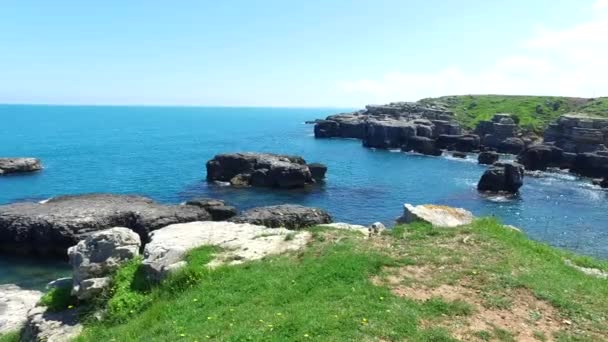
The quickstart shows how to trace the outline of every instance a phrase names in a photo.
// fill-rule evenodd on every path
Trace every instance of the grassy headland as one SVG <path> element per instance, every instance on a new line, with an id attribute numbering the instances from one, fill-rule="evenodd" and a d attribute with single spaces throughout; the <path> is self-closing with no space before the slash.
<path id="1" fill-rule="evenodd" d="M 512 113 L 519 119 L 519 123 L 522 127 L 539 132 L 561 115 L 570 112 L 576 112 L 588 114 L 594 116 L 608 117 L 608 97 L 603 97 L 591 99 L 567 97 L 541 96 L 519 96 L 497 95 L 464 95 L 462 96 L 445 96 L 437 98 L 428 98 L 419 101 L 423 103 L 430 103 L 441 104 L 455 113 L 458 121 L 465 127 L 471 129 L 481 120 L 488 120 L 496 113 Z"/>
<path id="2" fill-rule="evenodd" d="M 608 271 L 608 263 L 573 255 L 527 239 L 522 233 L 505 228 L 495 219 L 481 219 L 468 226 L 455 229 L 437 229 L 424 224 L 400 226 L 384 235 L 368 239 L 358 232 L 342 231 L 317 227 L 311 228 L 313 240 L 304 251 L 235 266 L 223 266 L 210 270 L 205 266 L 213 257 L 215 249 L 206 246 L 189 253 L 187 268 L 158 286 L 150 286 L 141 278 L 139 258 L 121 268 L 115 276 L 111 292 L 93 308 L 105 310 L 105 317 L 101 322 L 90 318 L 79 341 L 310 341 L 451 341 L 455 340 L 512 341 L 523 339 L 573 341 L 595 341 L 608 339 L 608 281 L 586 275 L 566 264 L 565 259 L 576 264 Z M 69 305 L 63 296 L 57 294 L 55 306 Z"/>

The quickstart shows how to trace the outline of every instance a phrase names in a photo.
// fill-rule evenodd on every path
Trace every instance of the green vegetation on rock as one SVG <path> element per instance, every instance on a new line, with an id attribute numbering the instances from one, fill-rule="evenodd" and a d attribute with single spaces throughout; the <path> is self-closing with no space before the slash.
<path id="1" fill-rule="evenodd" d="M 481 219 L 468 226 L 452 229 L 437 229 L 421 223 L 399 227 L 383 235 L 367 239 L 361 233 L 319 227 L 311 228 L 313 239 L 309 247 L 302 251 L 239 265 L 209 269 L 206 265 L 213 257 L 214 249 L 206 247 L 190 252 L 187 267 L 162 283 L 152 287 L 142 279 L 139 258 L 125 266 L 116 274 L 111 292 L 101 308 L 105 308 L 106 316 L 102 321 L 89 320 L 79 341 L 199 341 L 210 340 L 233 341 L 384 340 L 389 341 L 518 340 L 524 338 L 569 341 L 597 341 L 608 337 L 608 286 L 605 280 L 588 276 L 563 262 L 567 258 L 576 264 L 608 270 L 608 263 L 582 258 L 527 239 L 522 233 L 506 228 L 494 219 Z"/>
<path id="2" fill-rule="evenodd" d="M 420 100 L 421 103 L 440 105 L 454 112 L 458 121 L 465 127 L 471 129 L 481 120 L 490 120 L 495 113 L 509 113 L 518 118 L 520 126 L 533 131 L 540 131 L 561 115 L 572 112 L 584 113 L 593 116 L 608 117 L 608 97 L 590 99 L 567 97 L 541 96 L 519 96 L 497 95 L 465 95 L 461 96 L 447 96 Z"/>

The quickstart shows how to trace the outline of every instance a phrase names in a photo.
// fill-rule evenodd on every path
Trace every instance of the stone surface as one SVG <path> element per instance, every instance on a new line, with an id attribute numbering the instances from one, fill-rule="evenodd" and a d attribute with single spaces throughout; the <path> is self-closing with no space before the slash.
<path id="1" fill-rule="evenodd" d="M 313 179 L 317 180 L 318 181 L 323 180 L 327 171 L 327 166 L 323 164 L 319 163 L 309 163 L 308 166 L 310 170 Z"/>
<path id="2" fill-rule="evenodd" d="M 437 147 L 441 149 L 445 149 L 453 151 L 468 152 L 472 152 L 479 149 L 480 145 L 480 141 L 479 136 L 471 134 L 463 135 L 449 135 L 445 134 L 439 136 L 436 141 Z"/>
<path id="3" fill-rule="evenodd" d="M 491 165 L 498 161 L 499 159 L 499 155 L 497 152 L 491 151 L 485 151 L 478 154 L 478 163 L 480 164 L 487 165 Z"/>
<path id="4" fill-rule="evenodd" d="M 427 155 L 440 156 L 442 153 L 442 151 L 436 147 L 435 140 L 428 137 L 415 136 L 409 138 L 406 142 L 401 148 L 402 151 L 409 152 L 415 152 Z"/>
<path id="5" fill-rule="evenodd" d="M 183 204 L 187 205 L 196 206 L 204 209 L 210 214 L 213 221 L 223 221 L 228 219 L 236 215 L 238 211 L 235 207 L 227 205 L 224 201 L 215 199 L 203 198 L 189 200 Z"/>
<path id="6" fill-rule="evenodd" d="M 0 175 L 16 173 L 24 173 L 38 171 L 42 169 L 42 166 L 40 160 L 33 158 L 0 158 Z"/>
<path id="7" fill-rule="evenodd" d="M 514 163 L 495 163 L 491 168 L 485 171 L 480 180 L 477 187 L 478 191 L 491 192 L 502 192 L 514 194 L 518 192 L 519 188 L 523 185 L 524 169 L 520 164 Z"/>
<path id="8" fill-rule="evenodd" d="M 73 283 L 72 294 L 81 300 L 85 300 L 90 299 L 99 294 L 106 289 L 110 282 L 110 277 L 119 266 L 139 255 L 139 251 L 141 244 L 139 235 L 130 229 L 121 227 L 113 228 L 93 233 L 68 250 L 69 261 L 73 268 Z"/>
<path id="9" fill-rule="evenodd" d="M 247 152 L 239 153 L 221 154 L 217 155 L 206 163 L 208 181 L 216 181 L 229 182 L 234 186 L 249 186 L 291 188 L 304 187 L 305 185 L 315 183 L 310 170 L 304 159 L 298 156 L 280 155 L 276 154 Z"/>
<path id="10" fill-rule="evenodd" d="M 577 154 L 570 170 L 575 173 L 588 177 L 608 177 L 608 156 L 600 152 L 596 152 L 594 153 L 581 153 Z"/>
<path id="11" fill-rule="evenodd" d="M 539 170 L 544 171 L 551 167 L 559 167 L 562 165 L 563 157 L 563 150 L 551 145 L 541 144 L 531 146 L 522 152 L 517 158 L 518 162 L 524 166 L 526 170 L 531 171 Z"/>
<path id="12" fill-rule="evenodd" d="M 130 228 L 139 234 L 142 240 L 146 242 L 149 231 L 175 223 L 210 220 L 211 216 L 205 209 L 194 206 L 182 205 L 160 205 L 147 198 L 135 196 L 103 194 L 90 194 L 55 197 L 42 203 L 20 203 L 0 206 L 0 251 L 16 254 L 32 254 L 65 256 L 68 247 L 72 246 L 93 232 L 118 226 Z"/>
<path id="13" fill-rule="evenodd" d="M 244 223 L 220 222 L 193 222 L 182 224 L 176 224 L 151 232 L 151 241 L 145 246 L 143 266 L 148 277 L 153 280 L 161 280 L 169 274 L 185 265 L 183 258 L 188 251 L 201 246 L 211 245 L 218 246 L 223 249 L 210 264 L 211 267 L 225 263 L 233 264 L 262 258 L 269 255 L 302 249 L 310 239 L 310 233 L 305 231 L 299 232 L 293 232 L 283 228 L 270 228 Z"/>
<path id="14" fill-rule="evenodd" d="M 302 206 L 298 205 L 285 204 L 281 205 L 261 207 L 250 209 L 230 219 L 230 221 L 240 223 L 248 223 L 265 226 L 270 228 L 279 227 L 283 227 L 289 229 L 297 229 L 322 224 L 331 223 L 332 220 L 330 215 L 322 209 Z"/>
<path id="15" fill-rule="evenodd" d="M 331 223 L 323 224 L 320 226 L 333 228 L 335 229 L 346 230 L 356 231 L 361 233 L 366 236 L 370 235 L 369 234 L 369 228 L 365 226 L 341 222 L 337 222 L 335 223 Z"/>
<path id="16" fill-rule="evenodd" d="M 551 143 L 560 148 L 565 152 L 574 153 L 583 153 L 594 152 L 602 149 L 604 145 L 608 144 L 608 119 L 604 118 L 591 117 L 575 113 L 570 113 L 560 117 L 555 123 L 549 125 L 544 134 L 544 142 Z"/>
<path id="17" fill-rule="evenodd" d="M 0 285 L 0 335 L 21 329 L 21 328 L 26 321 L 28 311 L 34 307 L 41 297 L 42 293 L 38 291 L 23 289 L 16 285 L 7 284 L 5 285 Z"/>
<path id="18" fill-rule="evenodd" d="M 47 312 L 44 307 L 34 307 L 28 314 L 28 318 L 21 336 L 20 342 L 67 342 L 72 340 L 80 334 L 83 328 L 78 319 L 78 311 L 73 309 L 60 312 Z"/>
<path id="19" fill-rule="evenodd" d="M 414 206 L 410 204 L 404 204 L 404 214 L 396 221 L 399 223 L 411 223 L 415 221 L 422 221 L 427 222 L 436 227 L 455 227 L 472 223 L 474 219 L 473 214 L 465 209 L 439 205 L 422 205 Z"/>

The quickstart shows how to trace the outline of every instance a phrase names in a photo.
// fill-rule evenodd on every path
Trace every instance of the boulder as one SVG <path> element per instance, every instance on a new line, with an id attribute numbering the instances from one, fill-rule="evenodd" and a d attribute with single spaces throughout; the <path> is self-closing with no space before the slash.
<path id="1" fill-rule="evenodd" d="M 327 171 L 327 166 L 323 164 L 319 163 L 309 163 L 308 166 L 310 170 L 313 179 L 317 180 L 318 181 L 323 180 Z"/>
<path id="2" fill-rule="evenodd" d="M 415 206 L 406 203 L 404 206 L 404 212 L 402 216 L 396 220 L 399 223 L 411 223 L 415 221 L 422 221 L 427 222 L 436 227 L 455 227 L 472 223 L 474 219 L 473 214 L 465 209 L 439 205 L 421 205 Z"/>
<path id="3" fill-rule="evenodd" d="M 79 321 L 79 314 L 78 310 L 72 309 L 59 312 L 48 312 L 45 307 L 34 307 L 28 314 L 28 317 L 21 335 L 20 342 L 66 342 L 71 341 L 81 333 L 83 328 Z"/>
<path id="4" fill-rule="evenodd" d="M 38 171 L 42 169 L 41 163 L 39 159 L 31 158 L 0 158 L 0 175 L 16 173 L 24 173 Z"/>
<path id="5" fill-rule="evenodd" d="M 586 177 L 608 177 L 608 156 L 600 152 L 596 152 L 594 153 L 581 153 L 577 154 L 570 170 L 573 172 Z"/>
<path id="6" fill-rule="evenodd" d="M 244 223 L 220 222 L 194 222 L 183 224 L 176 224 L 151 232 L 151 240 L 146 246 L 144 252 L 143 268 L 149 280 L 160 281 L 171 273 L 186 265 L 184 258 L 188 251 L 198 247 L 211 245 L 220 247 L 222 250 L 209 265 L 214 266 L 226 263 L 232 264 L 259 259 L 269 255 L 298 250 L 304 247 L 310 239 L 311 234 L 305 231 L 295 233 L 283 228 L 270 228 Z"/>
<path id="7" fill-rule="evenodd" d="M 56 197 L 41 203 L 20 203 L 0 206 L 0 251 L 16 254 L 29 254 L 65 256 L 68 248 L 92 233 L 114 227 L 128 227 L 140 235 L 141 240 L 145 242 L 150 231 L 175 223 L 211 220 L 211 216 L 205 209 L 194 206 L 180 205 L 160 205 L 148 198 L 136 196 L 104 194 L 90 194 L 88 195 L 73 195 Z"/>
<path id="8" fill-rule="evenodd" d="M 477 187 L 478 191 L 491 192 L 503 192 L 515 194 L 523 184 L 524 172 L 524 168 L 520 164 L 514 163 L 495 163 L 491 168 L 485 171 L 480 180 Z"/>
<path id="9" fill-rule="evenodd" d="M 533 145 L 522 152 L 517 158 L 518 162 L 524 166 L 526 170 L 531 171 L 539 170 L 544 171 L 549 167 L 558 167 L 561 165 L 563 157 L 563 150 L 551 145 L 544 145 Z"/>
<path id="10" fill-rule="evenodd" d="M 282 227 L 289 229 L 298 229 L 332 222 L 331 216 L 322 209 L 307 207 L 296 205 L 286 204 L 284 205 L 268 206 L 255 208 L 245 211 L 238 215 L 230 219 L 230 221 L 240 223 L 249 223 L 269 227 L 269 228 Z"/>
<path id="11" fill-rule="evenodd" d="M 72 294 L 81 300 L 88 300 L 98 295 L 105 290 L 110 283 L 110 276 L 123 264 L 139 255 L 139 251 L 141 244 L 139 235 L 130 229 L 121 227 L 116 227 L 109 229 L 96 232 L 91 234 L 74 246 L 68 249 L 68 254 L 71 266 L 73 267 L 73 281 Z"/>
<path id="12" fill-rule="evenodd" d="M 468 135 L 444 135 L 446 134 L 438 136 L 436 143 L 438 148 L 456 151 L 465 152 L 472 152 L 479 149 L 480 145 L 480 141 L 479 136 L 470 134 Z"/>
<path id="13" fill-rule="evenodd" d="M 499 155 L 497 152 L 491 151 L 485 151 L 478 154 L 478 163 L 481 164 L 487 165 L 491 165 L 498 161 L 499 159 Z"/>
<path id="14" fill-rule="evenodd" d="M 507 138 L 503 140 L 499 143 L 497 147 L 497 151 L 501 153 L 513 154 L 517 155 L 525 149 L 526 144 L 522 139 L 514 137 L 510 137 L 512 138 Z"/>
<path id="15" fill-rule="evenodd" d="M 20 330 L 27 319 L 27 312 L 34 307 L 41 297 L 42 293 L 38 291 L 23 289 L 16 285 L 8 284 L 4 285 L 0 285 L 0 335 L 18 330 Z"/>
<path id="16" fill-rule="evenodd" d="M 265 153 L 248 153 L 241 153 L 221 154 L 217 155 L 206 163 L 208 181 L 216 181 L 229 182 L 235 186 L 249 186 L 291 188 L 303 187 L 314 182 L 310 169 L 303 158 L 297 156 L 293 156 Z"/>
<path id="17" fill-rule="evenodd" d="M 467 156 L 467 154 L 463 152 L 453 152 L 452 155 L 452 157 L 457 158 L 465 159 Z"/>
<path id="18" fill-rule="evenodd" d="M 427 137 L 415 136 L 407 139 L 405 144 L 401 148 L 402 151 L 407 152 L 415 152 L 427 155 L 440 156 L 442 153 L 442 151 L 436 147 L 434 140 Z"/>
<path id="19" fill-rule="evenodd" d="M 191 199 L 183 204 L 187 205 L 196 206 L 204 209 L 210 214 L 213 221 L 224 221 L 236 215 L 238 210 L 232 206 L 226 205 L 224 201 L 220 200 L 205 198 Z"/>

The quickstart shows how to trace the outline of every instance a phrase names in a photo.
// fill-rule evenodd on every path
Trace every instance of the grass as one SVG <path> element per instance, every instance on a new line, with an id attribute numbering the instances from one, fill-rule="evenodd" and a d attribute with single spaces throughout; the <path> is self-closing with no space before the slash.
<path id="1" fill-rule="evenodd" d="M 0 335 L 0 342 L 18 342 L 19 340 L 19 332 L 10 332 L 8 333 L 7 333 Z"/>
<path id="2" fill-rule="evenodd" d="M 463 96 L 447 96 L 420 100 L 424 103 L 441 103 L 454 112 L 458 121 L 466 128 L 473 129 L 480 120 L 489 120 L 496 113 L 511 113 L 516 117 L 521 127 L 537 132 L 542 131 L 548 124 L 556 119 L 561 115 L 572 112 L 584 113 L 595 116 L 608 117 L 608 97 L 591 99 L 545 96 L 517 96 L 495 95 L 467 95 Z"/>
<path id="3" fill-rule="evenodd" d="M 146 282 L 141 270 L 141 260 L 137 259 L 123 266 L 116 274 L 110 291 L 94 305 L 93 311 L 104 311 L 103 320 L 85 319 L 85 330 L 77 341 L 204 341 L 306 341 L 310 340 L 335 341 L 453 341 L 457 339 L 484 341 L 514 341 L 522 338 L 521 324 L 528 327 L 528 337 L 538 340 L 581 341 L 598 341 L 608 337 L 608 286 L 605 280 L 589 277 L 564 264 L 564 258 L 576 263 L 608 269 L 608 263 L 573 255 L 527 239 L 523 234 L 504 228 L 494 219 L 481 219 L 468 226 L 455 229 L 440 229 L 421 223 L 398 227 L 378 237 L 367 239 L 357 233 L 317 227 L 310 229 L 314 241 L 303 251 L 234 266 L 206 267 L 218 249 L 205 247 L 192 251 L 187 258 L 188 266 L 162 283 L 155 285 Z M 524 313 L 522 317 L 510 316 L 505 321 L 515 323 L 518 328 L 489 319 L 497 313 L 509 315 L 520 310 Z M 50 298 L 63 298 L 56 294 Z"/>

